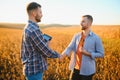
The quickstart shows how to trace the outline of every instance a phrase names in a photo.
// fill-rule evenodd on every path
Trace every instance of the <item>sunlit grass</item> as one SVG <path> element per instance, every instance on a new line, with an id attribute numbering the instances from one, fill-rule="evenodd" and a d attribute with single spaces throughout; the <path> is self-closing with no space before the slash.
<path id="1" fill-rule="evenodd" d="M 95 78 L 92 80 L 119 80 L 120 78 L 120 56 L 120 26 L 109 26 L 111 27 L 101 26 L 102 27 L 93 26 L 92 30 L 101 37 L 105 51 L 105 57 L 101 59 L 96 59 L 96 63 L 97 69 L 96 73 L 93 78 Z M 22 71 L 22 66 L 20 58 L 20 48 L 21 42 L 22 30 L 16 29 L 0 28 L 0 80 L 24 80 L 24 77 Z M 43 33 L 46 33 L 52 36 L 53 37 L 50 47 L 60 53 L 66 48 L 75 33 L 81 31 L 80 28 L 81 27 L 76 26 L 74 27 L 58 27 L 48 28 L 42 29 Z M 48 70 L 44 73 L 44 77 L 43 80 L 68 80 L 70 73 L 70 72 L 68 69 L 69 62 L 70 58 L 65 58 L 65 60 L 61 63 L 58 62 L 58 59 L 48 59 L 48 63 L 49 65 Z"/>

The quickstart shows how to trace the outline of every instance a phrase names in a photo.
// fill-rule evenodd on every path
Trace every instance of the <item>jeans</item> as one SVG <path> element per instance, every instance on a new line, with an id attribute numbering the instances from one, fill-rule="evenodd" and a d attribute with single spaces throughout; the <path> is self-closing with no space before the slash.
<path id="1" fill-rule="evenodd" d="M 37 73 L 37 74 L 29 76 L 26 76 L 26 80 L 42 80 L 43 74 L 44 73 Z"/>

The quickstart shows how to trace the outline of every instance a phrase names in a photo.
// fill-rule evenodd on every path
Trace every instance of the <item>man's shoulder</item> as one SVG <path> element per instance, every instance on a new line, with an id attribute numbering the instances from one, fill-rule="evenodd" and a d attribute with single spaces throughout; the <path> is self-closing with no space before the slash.
<path id="1" fill-rule="evenodd" d="M 94 37 L 96 39 L 100 39 L 99 35 L 95 34 L 97 33 L 92 32 L 92 37 Z"/>
<path id="2" fill-rule="evenodd" d="M 28 23 L 27 25 L 26 23 L 25 30 L 26 31 L 28 31 L 32 33 L 33 32 L 37 30 L 39 30 L 39 28 L 38 28 L 34 25 L 30 23 Z"/>

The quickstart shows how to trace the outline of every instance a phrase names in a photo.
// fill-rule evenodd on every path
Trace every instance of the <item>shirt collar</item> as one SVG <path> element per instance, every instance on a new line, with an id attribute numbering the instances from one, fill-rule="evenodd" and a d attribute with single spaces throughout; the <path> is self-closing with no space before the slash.
<path id="1" fill-rule="evenodd" d="M 93 31 L 92 33 L 91 29 L 88 35 L 88 36 L 92 36 L 93 35 Z"/>
<path id="2" fill-rule="evenodd" d="M 93 33 L 90 29 L 89 36 L 92 36 Z"/>
<path id="3" fill-rule="evenodd" d="M 34 25 L 39 28 L 39 25 L 36 23 L 30 20 L 28 20 L 28 23 L 30 23 Z"/>

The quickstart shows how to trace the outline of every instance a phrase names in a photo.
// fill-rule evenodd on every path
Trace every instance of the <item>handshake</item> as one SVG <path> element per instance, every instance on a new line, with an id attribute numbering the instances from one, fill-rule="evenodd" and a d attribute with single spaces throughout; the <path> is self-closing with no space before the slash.
<path id="1" fill-rule="evenodd" d="M 59 59 L 60 63 L 66 56 L 66 54 L 60 54 Z"/>
<path id="2" fill-rule="evenodd" d="M 62 63 L 63 59 L 68 55 L 65 54 L 60 54 L 59 59 L 58 57 L 60 63 L 61 61 Z"/>

